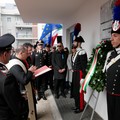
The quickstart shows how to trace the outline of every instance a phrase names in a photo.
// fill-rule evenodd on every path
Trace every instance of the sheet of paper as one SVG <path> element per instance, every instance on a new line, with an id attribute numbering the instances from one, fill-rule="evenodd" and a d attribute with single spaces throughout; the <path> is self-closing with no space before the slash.
<path id="1" fill-rule="evenodd" d="M 52 70 L 52 69 L 48 67 L 46 65 L 38 69 L 34 72 L 34 76 L 36 77 L 45 73 L 51 70 Z"/>

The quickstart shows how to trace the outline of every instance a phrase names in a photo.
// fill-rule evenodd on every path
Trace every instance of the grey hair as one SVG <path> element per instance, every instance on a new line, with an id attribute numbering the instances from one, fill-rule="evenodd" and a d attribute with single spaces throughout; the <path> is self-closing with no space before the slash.
<path id="1" fill-rule="evenodd" d="M 17 47 L 16 52 L 17 53 L 21 52 L 25 52 L 27 49 L 25 46 L 21 45 Z"/>

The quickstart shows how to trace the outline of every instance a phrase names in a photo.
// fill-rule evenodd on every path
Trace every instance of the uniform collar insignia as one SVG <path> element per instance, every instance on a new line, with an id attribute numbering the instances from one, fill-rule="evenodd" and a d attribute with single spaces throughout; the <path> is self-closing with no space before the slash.
<path id="1" fill-rule="evenodd" d="M 120 48 L 116 48 L 116 51 L 119 55 L 120 53 Z"/>
<path id="2" fill-rule="evenodd" d="M 116 21 L 113 23 L 113 30 L 116 31 L 120 28 L 120 24 L 118 20 L 114 20 Z"/>
<path id="3" fill-rule="evenodd" d="M 8 70 L 5 64 L 1 62 L 0 63 L 0 70 L 4 73 L 6 74 L 8 71 Z"/>

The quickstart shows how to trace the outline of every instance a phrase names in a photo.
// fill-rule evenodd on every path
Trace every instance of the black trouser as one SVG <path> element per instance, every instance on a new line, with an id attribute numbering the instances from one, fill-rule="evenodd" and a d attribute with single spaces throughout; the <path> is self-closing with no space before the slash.
<path id="1" fill-rule="evenodd" d="M 23 110 L 22 116 L 22 120 L 27 120 L 28 119 L 29 109 L 28 104 L 28 100 L 25 100 L 25 98 L 23 98 L 23 105 L 22 103 L 23 107 L 22 105 L 24 112 Z"/>
<path id="2" fill-rule="evenodd" d="M 52 70 L 46 73 L 46 87 L 47 89 L 49 84 L 51 90 L 53 90 L 53 70 Z"/>
<path id="3" fill-rule="evenodd" d="M 70 89 L 70 97 L 73 98 L 73 82 L 71 82 Z"/>
<path id="4" fill-rule="evenodd" d="M 44 96 L 45 88 L 46 80 L 45 79 L 45 75 L 44 74 L 39 76 L 36 78 L 36 85 L 35 85 L 38 92 L 39 97 L 43 97 Z"/>
<path id="5" fill-rule="evenodd" d="M 55 85 L 53 86 L 55 87 L 54 90 L 56 91 L 54 91 L 56 95 L 59 95 L 59 89 L 61 89 L 61 94 L 64 94 L 64 88 L 65 88 L 64 84 L 65 86 L 64 82 L 65 84 L 65 79 L 55 79 L 54 82 Z"/>
<path id="6" fill-rule="evenodd" d="M 12 110 L 6 111 L 5 112 L 1 110 L 0 113 L 0 120 L 27 120 L 29 118 L 24 119 L 22 115 L 20 115 L 21 113 L 17 116 L 12 113 L 14 112 L 10 111 Z"/>
<path id="7" fill-rule="evenodd" d="M 80 108 L 80 95 L 79 91 L 80 87 L 80 72 L 79 71 L 75 71 L 74 73 L 73 71 L 73 76 L 72 80 L 73 82 L 72 83 L 73 87 L 72 92 L 75 102 L 75 106 L 78 108 Z"/>
<path id="8" fill-rule="evenodd" d="M 80 97 L 79 92 L 74 95 L 75 104 L 76 108 L 80 108 Z"/>
<path id="9" fill-rule="evenodd" d="M 108 93 L 107 94 L 107 102 L 108 116 L 108 120 L 119 120 L 120 118 L 120 96 L 115 96 Z"/>

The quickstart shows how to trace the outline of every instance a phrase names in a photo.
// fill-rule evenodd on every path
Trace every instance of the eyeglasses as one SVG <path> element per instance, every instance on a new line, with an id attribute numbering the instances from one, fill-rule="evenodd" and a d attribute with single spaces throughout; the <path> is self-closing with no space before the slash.
<path id="1" fill-rule="evenodd" d="M 76 47 L 72 47 L 72 49 L 76 49 Z"/>
<path id="2" fill-rule="evenodd" d="M 63 47 L 60 45 L 56 46 L 59 47 Z"/>

